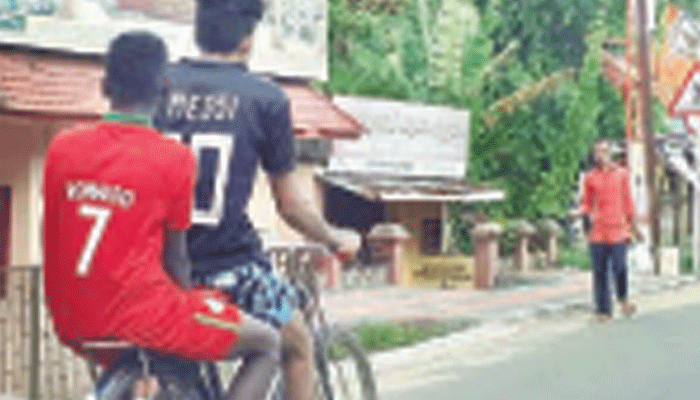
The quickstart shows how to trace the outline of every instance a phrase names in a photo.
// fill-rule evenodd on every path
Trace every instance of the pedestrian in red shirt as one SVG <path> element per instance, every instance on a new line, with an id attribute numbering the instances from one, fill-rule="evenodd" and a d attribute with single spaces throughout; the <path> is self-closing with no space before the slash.
<path id="1" fill-rule="evenodd" d="M 614 162 L 611 155 L 611 143 L 605 139 L 600 139 L 595 142 L 593 149 L 594 167 L 584 178 L 581 208 L 577 214 L 582 215 L 588 219 L 590 229 L 588 233 L 593 270 L 593 284 L 597 318 L 601 323 L 612 319 L 612 306 L 609 279 L 611 269 L 614 280 L 618 299 L 622 306 L 622 313 L 630 317 L 636 310 L 636 306 L 628 301 L 628 274 L 626 262 L 627 245 L 631 238 L 631 232 L 640 237 L 636 223 L 634 206 L 631 196 L 630 182 L 628 170 Z"/>

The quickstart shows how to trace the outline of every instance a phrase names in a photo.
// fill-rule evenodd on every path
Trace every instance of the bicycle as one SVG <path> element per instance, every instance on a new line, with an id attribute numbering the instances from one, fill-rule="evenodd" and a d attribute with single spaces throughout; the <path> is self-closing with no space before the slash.
<path id="1" fill-rule="evenodd" d="M 305 320 L 314 336 L 315 363 L 318 377 L 317 396 L 319 400 L 377 400 L 376 384 L 370 363 L 364 350 L 354 334 L 334 323 L 329 323 L 322 305 L 321 287 L 311 261 L 311 255 L 319 250 L 326 251 L 321 245 L 303 243 L 295 245 L 288 244 L 273 246 L 269 249 L 269 255 L 287 259 L 287 276 L 308 296 L 307 306 L 304 311 Z M 213 363 L 192 362 L 154 353 L 119 342 L 93 342 L 84 345 L 88 357 L 91 373 L 96 384 L 94 396 L 98 400 L 124 400 L 133 398 L 133 389 L 136 382 L 145 377 L 155 377 L 158 388 L 151 398 L 161 400 L 219 400 L 223 391 L 217 366 Z M 126 352 L 121 359 L 98 377 L 97 368 L 92 358 L 94 350 L 109 350 Z M 284 384 L 283 379 L 278 378 L 270 391 L 270 399 L 283 400 Z"/>

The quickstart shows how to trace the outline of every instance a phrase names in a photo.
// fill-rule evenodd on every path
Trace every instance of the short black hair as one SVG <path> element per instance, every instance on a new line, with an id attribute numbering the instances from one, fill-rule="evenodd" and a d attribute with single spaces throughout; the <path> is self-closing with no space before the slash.
<path id="1" fill-rule="evenodd" d="M 212 53 L 230 53 L 237 50 L 241 41 L 246 37 L 252 34 L 258 22 L 262 16 L 263 8 L 261 0 L 198 0 L 196 12 L 196 24 L 195 31 L 196 41 L 201 50 Z"/>
<path id="2" fill-rule="evenodd" d="M 106 59 L 106 68 L 105 87 L 113 105 L 121 106 L 150 105 L 156 103 L 162 91 L 164 83 L 163 79 L 168 58 L 166 45 L 160 37 L 148 32 L 137 31 L 119 34 L 110 44 Z"/>

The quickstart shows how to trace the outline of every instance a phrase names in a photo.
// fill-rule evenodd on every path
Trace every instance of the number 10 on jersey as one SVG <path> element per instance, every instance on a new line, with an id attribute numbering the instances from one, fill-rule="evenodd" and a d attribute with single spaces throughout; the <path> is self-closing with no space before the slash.
<path id="1" fill-rule="evenodd" d="M 213 188 L 213 192 L 210 197 L 211 201 L 207 208 L 198 208 L 195 200 L 192 215 L 192 223 L 198 225 L 218 226 L 223 218 L 225 208 L 226 186 L 227 188 L 231 161 L 234 150 L 234 135 L 230 133 L 194 133 L 191 137 L 190 146 L 197 160 L 197 165 L 198 175 L 203 174 L 201 161 L 202 153 L 206 150 L 211 150 L 217 153 L 218 162 L 213 171 L 208 172 L 212 174 L 214 183 Z M 183 135 L 175 132 L 168 132 L 166 136 L 182 142 Z"/>

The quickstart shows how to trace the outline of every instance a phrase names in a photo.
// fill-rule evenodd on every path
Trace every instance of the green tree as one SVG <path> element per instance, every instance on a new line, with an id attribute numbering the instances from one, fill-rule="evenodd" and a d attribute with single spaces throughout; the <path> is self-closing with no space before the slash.
<path id="1" fill-rule="evenodd" d="M 488 207 L 476 206 L 496 218 L 532 217 L 563 214 L 573 196 L 579 161 L 595 136 L 621 137 L 624 133 L 624 111 L 619 94 L 605 80 L 600 69 L 600 49 L 604 38 L 624 32 L 625 0 L 398 0 L 390 1 L 330 0 L 330 80 L 327 85 L 329 92 L 415 100 L 468 108 L 472 111 L 469 180 L 484 182 L 506 189 L 508 200 Z M 466 228 L 459 218 L 454 218 L 457 230 Z M 472 207 L 455 207 L 455 216 Z M 566 72 L 569 67 L 577 71 L 573 80 Z M 492 123 L 484 124 L 485 116 Z"/>

